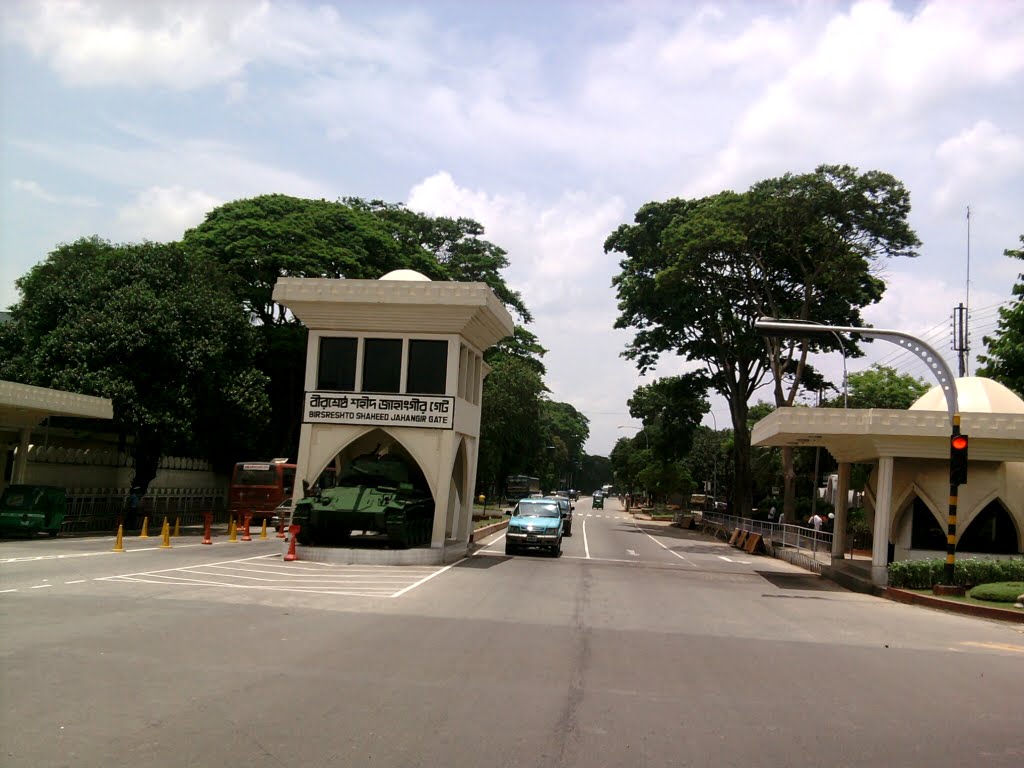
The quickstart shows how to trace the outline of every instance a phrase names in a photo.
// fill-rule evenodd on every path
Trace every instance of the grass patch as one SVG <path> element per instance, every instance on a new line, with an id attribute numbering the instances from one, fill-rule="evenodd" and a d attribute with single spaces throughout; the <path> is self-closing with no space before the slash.
<path id="1" fill-rule="evenodd" d="M 931 589 L 912 589 L 907 591 L 941 600 L 943 600 L 1005 610 L 1021 610 L 1012 608 L 1012 603 L 999 602 L 974 598 L 969 595 L 963 597 L 951 596 L 944 596 L 940 597 L 933 594 Z"/>
<path id="2" fill-rule="evenodd" d="M 503 516 L 496 517 L 490 517 L 479 520 L 474 521 L 474 529 L 478 529 L 492 524 L 504 521 L 506 518 Z"/>
<path id="3" fill-rule="evenodd" d="M 1024 582 L 1000 582 L 980 585 L 971 590 L 969 594 L 972 598 L 999 603 L 1017 603 L 1017 597 L 1024 594 Z"/>

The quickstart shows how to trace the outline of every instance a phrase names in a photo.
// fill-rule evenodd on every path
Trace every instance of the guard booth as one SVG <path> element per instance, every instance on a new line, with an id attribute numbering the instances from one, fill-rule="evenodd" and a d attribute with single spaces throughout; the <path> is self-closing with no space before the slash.
<path id="1" fill-rule="evenodd" d="M 377 280 L 279 278 L 272 297 L 304 323 L 309 330 L 302 417 L 293 506 L 303 497 L 303 482 L 308 486 L 331 464 L 340 474 L 355 458 L 377 450 L 399 456 L 422 473 L 434 499 L 434 512 L 429 549 L 345 552 L 332 548 L 307 547 L 306 558 L 347 562 L 440 563 L 464 557 L 470 542 L 480 429 L 482 384 L 488 368 L 481 358 L 485 350 L 514 331 L 513 319 L 485 283 L 435 282 L 412 270 L 397 270 Z"/>

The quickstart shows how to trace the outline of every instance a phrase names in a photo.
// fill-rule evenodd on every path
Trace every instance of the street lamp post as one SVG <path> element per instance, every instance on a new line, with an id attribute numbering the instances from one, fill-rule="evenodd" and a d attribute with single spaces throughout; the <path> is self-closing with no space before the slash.
<path id="1" fill-rule="evenodd" d="M 719 447 L 718 436 L 717 420 L 713 412 L 709 410 L 708 415 L 710 415 L 712 419 L 716 438 L 715 445 L 715 450 L 713 454 L 713 480 L 712 495 L 716 506 L 714 511 L 717 511 L 717 459 Z"/>
<path id="2" fill-rule="evenodd" d="M 954 582 L 956 535 L 956 521 L 959 484 L 966 483 L 966 466 L 956 467 L 954 451 L 959 442 L 966 447 L 966 436 L 961 434 L 957 387 L 951 370 L 943 358 L 929 345 L 921 339 L 900 331 L 869 328 L 833 326 L 795 320 L 778 320 L 774 318 L 764 317 L 755 322 L 755 328 L 765 333 L 780 332 L 793 336 L 821 333 L 851 333 L 884 340 L 898 345 L 912 352 L 925 363 L 943 389 L 951 424 L 951 441 L 949 483 L 950 489 L 947 530 L 947 554 L 944 569 L 944 578 L 946 585 L 952 587 Z"/>

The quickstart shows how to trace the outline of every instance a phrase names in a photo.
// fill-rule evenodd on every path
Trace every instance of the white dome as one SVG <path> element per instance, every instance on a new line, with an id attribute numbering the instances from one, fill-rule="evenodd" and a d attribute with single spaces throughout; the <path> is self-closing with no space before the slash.
<path id="1" fill-rule="evenodd" d="M 396 281 L 425 281 L 430 282 L 429 278 L 414 270 L 406 269 L 399 269 L 390 272 L 382 276 L 379 280 Z"/>
<path id="2" fill-rule="evenodd" d="M 956 379 L 959 409 L 961 413 L 991 413 L 1024 414 L 1024 401 L 1008 388 L 992 379 L 981 377 L 964 377 Z M 911 405 L 909 410 L 934 411 L 947 411 L 945 394 L 940 386 L 936 385 Z"/>

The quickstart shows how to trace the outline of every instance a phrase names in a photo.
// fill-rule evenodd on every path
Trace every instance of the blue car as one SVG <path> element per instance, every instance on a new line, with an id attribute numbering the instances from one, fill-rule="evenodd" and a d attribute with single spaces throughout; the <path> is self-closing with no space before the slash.
<path id="1" fill-rule="evenodd" d="M 557 501 L 548 499 L 522 499 L 517 504 L 512 514 L 506 533 L 505 554 L 511 555 L 522 549 L 535 548 L 547 550 L 554 557 L 560 556 L 563 531 L 562 515 Z"/>

